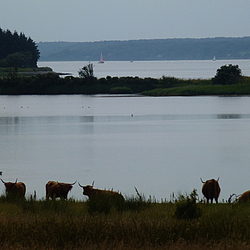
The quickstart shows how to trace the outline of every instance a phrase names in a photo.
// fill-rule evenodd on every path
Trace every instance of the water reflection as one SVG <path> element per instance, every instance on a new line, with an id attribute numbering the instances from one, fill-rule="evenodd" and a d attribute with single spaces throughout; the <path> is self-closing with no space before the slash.
<path id="1" fill-rule="evenodd" d="M 20 118 L 21 117 L 0 117 L 0 125 L 8 125 L 15 124 L 19 124 Z"/>
<path id="2" fill-rule="evenodd" d="M 240 114 L 218 114 L 217 117 L 217 119 L 241 119 L 242 117 L 242 115 Z"/>
<path id="3" fill-rule="evenodd" d="M 80 116 L 79 119 L 79 121 L 84 123 L 87 122 L 87 123 L 90 122 L 90 123 L 94 122 L 94 116 Z"/>
<path id="4" fill-rule="evenodd" d="M 109 116 L 103 115 L 98 115 L 76 116 L 49 116 L 27 117 L 0 117 L 0 126 L 8 125 L 14 125 L 12 126 L 20 125 L 37 124 L 37 125 L 68 124 L 90 123 L 113 122 L 128 122 L 149 121 L 153 121 L 176 120 L 195 120 L 218 119 L 237 119 L 250 118 L 250 114 L 177 114 L 173 114 L 165 115 L 160 114 L 156 115 L 152 114 L 150 115 L 114 115 L 116 116 L 108 115 Z"/>

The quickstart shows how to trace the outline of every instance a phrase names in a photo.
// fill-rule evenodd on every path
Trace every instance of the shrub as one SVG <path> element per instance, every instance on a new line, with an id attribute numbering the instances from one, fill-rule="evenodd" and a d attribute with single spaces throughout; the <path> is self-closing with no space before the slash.
<path id="1" fill-rule="evenodd" d="M 186 195 L 186 198 L 184 195 L 180 195 L 180 196 L 176 203 L 176 209 L 174 214 L 177 219 L 195 219 L 200 217 L 201 215 L 201 210 L 199 206 L 196 202 L 197 198 L 195 198 L 199 195 L 197 195 L 197 191 L 195 188 L 190 195 Z"/>
<path id="2" fill-rule="evenodd" d="M 226 65 L 222 66 L 218 69 L 214 78 L 212 78 L 212 83 L 215 85 L 227 85 L 236 84 L 238 83 L 242 73 L 241 74 L 241 69 L 236 65 L 228 64 L 230 65 Z"/>

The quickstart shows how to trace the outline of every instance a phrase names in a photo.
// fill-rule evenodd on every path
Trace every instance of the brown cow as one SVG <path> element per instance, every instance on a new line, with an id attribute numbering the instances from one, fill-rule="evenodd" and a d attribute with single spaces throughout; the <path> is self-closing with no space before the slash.
<path id="1" fill-rule="evenodd" d="M 59 197 L 65 199 L 67 199 L 68 192 L 73 188 L 73 186 L 76 182 L 76 181 L 73 183 L 72 184 L 66 183 L 57 182 L 53 181 L 49 181 L 46 185 L 46 198 L 50 198 L 49 197 L 53 199 Z"/>
<path id="2" fill-rule="evenodd" d="M 250 190 L 245 192 L 239 197 L 238 201 L 241 202 L 249 202 L 250 200 Z"/>
<path id="3" fill-rule="evenodd" d="M 205 182 L 204 183 L 200 177 L 202 184 L 203 182 L 202 192 L 205 197 L 206 197 L 207 201 L 208 204 L 210 199 L 212 204 L 214 198 L 217 204 L 218 202 L 218 198 L 221 190 L 218 181 L 219 181 L 219 177 L 216 181 L 215 179 L 208 180 Z"/>
<path id="4" fill-rule="evenodd" d="M 82 189 L 83 187 L 83 195 L 84 195 L 88 196 L 90 200 L 92 200 L 98 198 L 109 198 L 117 200 L 122 202 L 124 201 L 124 197 L 119 193 L 115 191 L 109 190 L 105 190 L 97 189 L 93 188 L 93 183 L 91 187 L 91 185 L 83 186 L 78 182 L 79 185 Z"/>
<path id="5" fill-rule="evenodd" d="M 17 182 L 17 178 L 15 182 L 4 182 L 1 178 L 1 180 L 4 184 L 6 189 L 6 195 L 10 195 L 19 197 L 23 197 L 24 199 L 26 191 L 26 187 L 24 183 L 22 182 Z"/>

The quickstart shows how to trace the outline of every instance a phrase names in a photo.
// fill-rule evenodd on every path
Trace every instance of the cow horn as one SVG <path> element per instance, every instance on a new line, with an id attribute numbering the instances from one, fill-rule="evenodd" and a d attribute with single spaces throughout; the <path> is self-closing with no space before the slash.
<path id="1" fill-rule="evenodd" d="M 84 188 L 84 186 L 82 186 L 78 181 L 78 185 L 82 188 Z"/>
<path id="2" fill-rule="evenodd" d="M 93 188 L 94 184 L 95 181 L 92 182 L 92 186 Z"/>
<path id="3" fill-rule="evenodd" d="M 218 177 L 217 181 L 219 181 L 220 177 Z"/>
<path id="4" fill-rule="evenodd" d="M 69 185 L 74 185 L 77 181 L 77 179 L 74 183 L 73 183 Z"/>
<path id="5" fill-rule="evenodd" d="M 5 182 L 0 178 L 3 183 L 5 184 Z"/>
<path id="6" fill-rule="evenodd" d="M 200 179 L 202 183 L 205 183 L 202 179 L 201 177 Z"/>
<path id="7" fill-rule="evenodd" d="M 17 177 L 15 182 L 16 184 L 17 182 Z"/>

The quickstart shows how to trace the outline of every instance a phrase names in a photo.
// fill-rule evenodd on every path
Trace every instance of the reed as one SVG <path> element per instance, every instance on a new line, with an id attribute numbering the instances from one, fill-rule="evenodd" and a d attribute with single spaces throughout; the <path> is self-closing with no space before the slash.
<path id="1" fill-rule="evenodd" d="M 182 219 L 176 217 L 177 202 L 164 202 L 160 203 L 152 200 L 141 200 L 137 197 L 126 197 L 124 204 L 124 208 L 121 212 L 116 209 L 112 209 L 107 213 L 100 212 L 90 213 L 87 202 L 72 200 L 65 201 L 58 200 L 54 201 L 29 199 L 9 202 L 11 201 L 0 198 L 0 243 L 1 249 L 94 249 L 188 249 L 250 249 L 250 230 L 249 226 L 250 220 L 250 204 L 231 204 L 227 203 L 213 204 L 196 203 L 200 210 L 200 216 L 193 219 Z M 134 199 L 135 204 L 132 204 Z"/>

